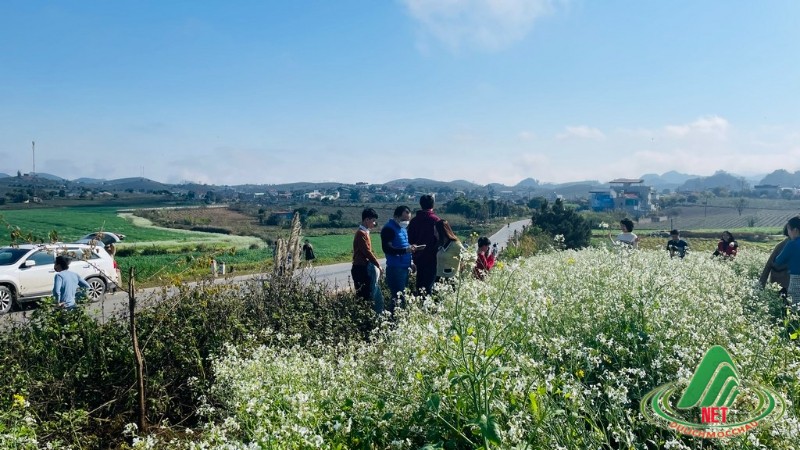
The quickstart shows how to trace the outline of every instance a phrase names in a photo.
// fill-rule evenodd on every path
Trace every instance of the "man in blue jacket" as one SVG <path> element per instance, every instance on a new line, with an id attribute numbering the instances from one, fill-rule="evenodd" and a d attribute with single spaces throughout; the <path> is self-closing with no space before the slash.
<path id="1" fill-rule="evenodd" d="M 381 231 L 381 237 L 382 249 L 386 257 L 386 281 L 391 293 L 391 299 L 386 308 L 393 314 L 401 294 L 408 286 L 409 271 L 412 267 L 412 254 L 417 248 L 409 243 L 407 229 L 411 214 L 410 209 L 405 206 L 400 206 L 395 209 L 393 216 L 384 226 Z"/>

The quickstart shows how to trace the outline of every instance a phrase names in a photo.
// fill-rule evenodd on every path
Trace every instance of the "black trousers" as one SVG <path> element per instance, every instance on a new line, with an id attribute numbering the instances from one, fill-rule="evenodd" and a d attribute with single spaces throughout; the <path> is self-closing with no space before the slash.
<path id="1" fill-rule="evenodd" d="M 431 294 L 436 276 L 436 261 L 418 264 L 417 263 L 416 284 L 417 295 Z"/>
<path id="2" fill-rule="evenodd" d="M 358 296 L 366 300 L 371 300 L 371 292 L 372 288 L 371 283 L 371 279 L 368 272 L 368 265 L 353 265 L 351 269 L 351 274 L 356 292 Z"/>

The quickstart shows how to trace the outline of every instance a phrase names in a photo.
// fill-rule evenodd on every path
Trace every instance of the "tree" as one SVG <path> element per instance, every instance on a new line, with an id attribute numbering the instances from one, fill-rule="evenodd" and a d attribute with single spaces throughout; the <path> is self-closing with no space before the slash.
<path id="1" fill-rule="evenodd" d="M 575 211 L 574 209 L 565 207 L 561 199 L 558 199 L 550 206 L 546 200 L 532 218 L 532 225 L 554 238 L 557 235 L 564 235 L 564 246 L 569 249 L 577 249 L 585 247 L 589 245 L 591 236 L 591 227 L 589 221 Z"/>
<path id="2" fill-rule="evenodd" d="M 742 197 L 735 202 L 735 206 L 738 212 L 739 216 L 741 216 L 744 210 L 748 206 L 748 202 L 746 198 Z"/>
<path id="3" fill-rule="evenodd" d="M 531 209 L 535 210 L 539 210 L 543 204 L 547 204 L 547 202 L 546 198 L 541 196 L 538 196 L 533 198 L 528 202 L 527 206 Z"/>

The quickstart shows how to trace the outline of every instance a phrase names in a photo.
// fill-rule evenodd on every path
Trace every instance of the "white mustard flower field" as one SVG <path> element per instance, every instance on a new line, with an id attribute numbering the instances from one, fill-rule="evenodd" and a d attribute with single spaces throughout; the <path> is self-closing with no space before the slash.
<path id="1" fill-rule="evenodd" d="M 700 255 L 670 259 L 666 252 L 591 249 L 555 252 L 500 265 L 484 282 L 466 279 L 428 299 L 418 299 L 394 321 L 385 321 L 370 342 L 334 348 L 292 346 L 292 336 L 275 336 L 281 345 L 245 351 L 232 343 L 215 363 L 217 382 L 203 412 L 209 419 L 206 427 L 187 448 L 206 448 L 445 449 L 477 448 L 578 449 L 657 449 L 721 448 L 742 449 L 800 449 L 800 427 L 797 402 L 800 397 L 800 345 L 787 332 L 775 287 L 762 291 L 755 281 L 768 255 L 742 251 L 734 261 L 723 261 Z M 741 378 L 773 387 L 787 404 L 787 412 L 773 423 L 763 424 L 745 435 L 729 439 L 703 440 L 681 436 L 643 420 L 638 401 L 654 387 L 672 381 L 686 383 L 709 346 L 723 345 L 735 359 Z M 136 439 L 139 449 L 157 445 L 152 439 Z"/>

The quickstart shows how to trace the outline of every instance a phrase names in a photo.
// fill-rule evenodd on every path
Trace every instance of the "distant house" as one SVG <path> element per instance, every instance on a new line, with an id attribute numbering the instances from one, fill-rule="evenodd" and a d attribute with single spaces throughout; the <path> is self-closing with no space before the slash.
<path id="1" fill-rule="evenodd" d="M 781 187 L 777 185 L 765 184 L 760 185 L 755 185 L 753 188 L 754 193 L 758 196 L 777 197 L 781 192 Z"/>
<path id="2" fill-rule="evenodd" d="M 589 191 L 590 197 L 590 206 L 593 211 L 598 211 L 613 210 L 615 207 L 616 192 L 608 188 L 604 189 L 597 189 Z"/>
<path id="3" fill-rule="evenodd" d="M 590 203 L 593 210 L 600 211 L 614 209 L 619 209 L 634 213 L 639 212 L 645 213 L 658 209 L 655 203 L 657 200 L 657 196 L 652 187 L 641 184 L 645 181 L 641 179 L 634 179 L 620 178 L 609 182 L 610 187 L 607 189 L 595 189 L 590 191 Z"/>

